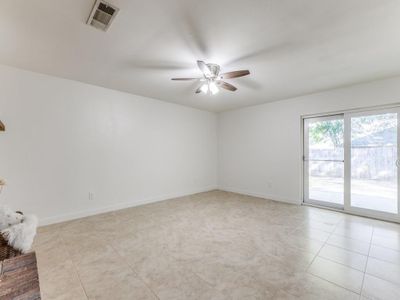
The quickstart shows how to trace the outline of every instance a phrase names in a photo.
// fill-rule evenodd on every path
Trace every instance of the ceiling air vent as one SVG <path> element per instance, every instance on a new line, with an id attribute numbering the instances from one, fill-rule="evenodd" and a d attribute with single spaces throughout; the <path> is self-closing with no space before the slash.
<path id="1" fill-rule="evenodd" d="M 101 0 L 96 0 L 96 1 L 88 19 L 87 24 L 88 24 L 98 29 L 100 29 L 104 31 L 107 31 L 119 10 L 118 8 L 112 5 L 105 1 Z"/>

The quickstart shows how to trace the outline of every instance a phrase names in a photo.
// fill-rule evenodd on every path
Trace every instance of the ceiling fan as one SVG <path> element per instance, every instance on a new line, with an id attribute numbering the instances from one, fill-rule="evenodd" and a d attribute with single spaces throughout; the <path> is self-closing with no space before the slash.
<path id="1" fill-rule="evenodd" d="M 249 70 L 241 70 L 224 73 L 220 74 L 220 66 L 216 64 L 210 63 L 206 63 L 203 61 L 198 60 L 197 64 L 199 68 L 203 74 L 203 77 L 195 78 L 173 78 L 170 80 L 183 81 L 198 80 L 204 83 L 194 92 L 197 94 L 202 92 L 206 94 L 210 93 L 214 95 L 219 92 L 219 87 L 230 91 L 235 91 L 238 89 L 231 84 L 224 81 L 226 79 L 230 79 L 245 76 L 250 74 Z"/>

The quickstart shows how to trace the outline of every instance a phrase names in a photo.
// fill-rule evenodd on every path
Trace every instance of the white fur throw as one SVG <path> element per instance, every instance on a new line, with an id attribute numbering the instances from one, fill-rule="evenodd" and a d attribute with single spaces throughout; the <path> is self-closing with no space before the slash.
<path id="1" fill-rule="evenodd" d="M 0 206 L 0 231 L 5 229 L 13 225 L 19 224 L 19 223 L 23 222 L 23 220 L 24 216 L 10 209 L 9 207 L 5 206 Z"/>
<path id="2" fill-rule="evenodd" d="M 7 239 L 9 245 L 18 250 L 24 253 L 28 252 L 31 248 L 34 238 L 36 234 L 36 230 L 38 222 L 37 217 L 33 215 L 24 215 L 21 223 L 13 225 L 5 229 L 1 230 L 2 235 Z"/>

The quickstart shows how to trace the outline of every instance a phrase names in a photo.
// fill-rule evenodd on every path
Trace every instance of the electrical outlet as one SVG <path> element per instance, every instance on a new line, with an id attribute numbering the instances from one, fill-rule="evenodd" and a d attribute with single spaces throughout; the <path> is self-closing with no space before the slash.
<path id="1" fill-rule="evenodd" d="M 95 196 L 96 195 L 92 192 L 89 192 L 89 200 L 94 200 Z"/>

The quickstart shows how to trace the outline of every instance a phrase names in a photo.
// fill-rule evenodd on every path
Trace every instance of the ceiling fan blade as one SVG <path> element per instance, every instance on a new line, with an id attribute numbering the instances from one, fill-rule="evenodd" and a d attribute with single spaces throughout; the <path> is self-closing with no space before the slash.
<path id="1" fill-rule="evenodd" d="M 197 88 L 195 92 L 197 94 L 201 93 L 202 92 L 201 89 L 202 86 L 201 86 Z"/>
<path id="2" fill-rule="evenodd" d="M 203 73 L 206 76 L 211 76 L 212 74 L 208 66 L 207 65 L 204 61 L 199 61 L 198 59 L 197 64 L 199 68 Z"/>
<path id="3" fill-rule="evenodd" d="M 221 78 L 223 79 L 227 79 L 240 77 L 245 76 L 250 74 L 249 70 L 237 70 L 239 71 L 234 71 L 221 74 Z"/>
<path id="4" fill-rule="evenodd" d="M 222 81 L 219 81 L 217 82 L 220 87 L 226 89 L 230 91 L 236 91 L 237 89 L 236 87 L 226 82 Z"/>
<path id="5" fill-rule="evenodd" d="M 198 80 L 202 78 L 200 78 L 171 78 L 171 80 L 179 81 L 183 81 Z"/>

